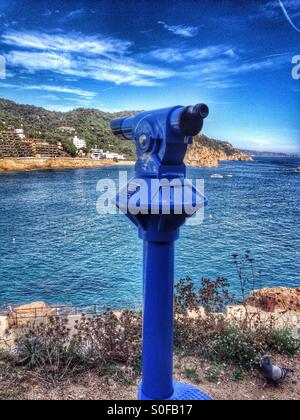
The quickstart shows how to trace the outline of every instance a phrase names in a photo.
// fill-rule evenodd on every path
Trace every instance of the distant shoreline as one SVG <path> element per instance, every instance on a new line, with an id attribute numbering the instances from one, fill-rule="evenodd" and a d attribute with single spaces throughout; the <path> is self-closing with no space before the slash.
<path id="1" fill-rule="evenodd" d="M 111 160 L 96 160 L 81 158 L 6 158 L 4 159 L 0 159 L 0 173 L 21 172 L 29 171 L 48 170 L 78 169 L 83 169 L 104 167 L 123 166 L 130 166 L 135 163 L 132 161 L 120 161 L 116 162 Z"/>

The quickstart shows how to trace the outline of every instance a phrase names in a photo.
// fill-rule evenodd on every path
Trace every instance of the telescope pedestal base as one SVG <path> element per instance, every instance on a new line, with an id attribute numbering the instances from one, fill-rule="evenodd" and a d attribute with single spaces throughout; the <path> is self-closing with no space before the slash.
<path id="1" fill-rule="evenodd" d="M 174 390 L 173 395 L 169 398 L 165 400 L 169 401 L 176 400 L 182 401 L 189 400 L 193 400 L 210 401 L 213 399 L 207 395 L 203 392 L 195 387 L 191 385 L 178 382 L 174 382 Z M 152 398 L 150 398 L 143 394 L 142 388 L 141 384 L 138 389 L 138 399 L 141 400 L 152 400 Z"/>

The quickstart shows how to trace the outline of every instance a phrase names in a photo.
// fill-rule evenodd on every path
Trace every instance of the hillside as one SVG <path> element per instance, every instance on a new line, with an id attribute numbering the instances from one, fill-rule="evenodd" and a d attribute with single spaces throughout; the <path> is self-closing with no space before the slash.
<path id="1" fill-rule="evenodd" d="M 65 147 L 70 142 L 74 134 L 62 131 L 61 127 L 67 127 L 74 128 L 77 134 L 86 140 L 88 149 L 92 148 L 96 145 L 105 150 L 109 150 L 113 152 L 119 152 L 126 155 L 129 159 L 134 158 L 134 145 L 130 142 L 123 142 L 112 134 L 109 125 L 110 120 L 121 115 L 120 113 L 116 113 L 112 114 L 93 109 L 86 109 L 80 108 L 66 113 L 60 112 L 49 111 L 45 109 L 28 105 L 20 105 L 8 100 L 0 99 L 0 131 L 23 128 L 27 137 L 32 138 L 46 139 L 50 142 L 54 142 L 61 141 Z M 130 112 L 123 112 L 122 115 L 130 114 Z"/>
<path id="2" fill-rule="evenodd" d="M 46 110 L 35 106 L 17 104 L 8 100 L 0 99 L 0 131 L 5 131 L 19 128 L 23 128 L 27 137 L 43 139 L 53 143 L 59 141 L 62 143 L 66 151 L 70 152 L 72 148 L 71 141 L 75 133 L 86 140 L 88 150 L 92 148 L 96 145 L 102 149 L 125 154 L 128 159 L 135 159 L 135 148 L 133 143 L 120 140 L 112 134 L 109 125 L 110 119 L 123 115 L 129 115 L 134 112 L 130 111 L 119 113 L 109 113 L 94 109 L 88 109 L 80 108 L 66 113 Z M 210 139 L 203 135 L 199 135 L 195 140 L 194 144 L 188 151 L 186 163 L 196 166 L 217 166 L 220 160 L 238 160 L 249 159 L 246 155 L 237 151 L 228 143 Z"/>

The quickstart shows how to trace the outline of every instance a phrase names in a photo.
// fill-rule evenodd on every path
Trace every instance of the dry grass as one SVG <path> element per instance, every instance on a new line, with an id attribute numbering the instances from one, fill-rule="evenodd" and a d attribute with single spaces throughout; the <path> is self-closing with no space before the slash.
<path id="1" fill-rule="evenodd" d="M 212 365 L 206 361 L 190 357 L 179 358 L 175 356 L 175 378 L 181 381 L 192 383 L 210 395 L 216 400 L 300 400 L 300 362 L 299 357 L 291 359 L 286 357 L 276 356 L 273 360 L 280 365 L 295 368 L 295 373 L 277 388 L 272 386 L 263 389 L 263 383 L 258 372 L 246 373 L 244 379 L 238 382 L 233 380 L 234 369 L 221 366 Z M 23 400 L 136 400 L 137 386 L 141 378 L 136 379 L 130 384 L 120 383 L 114 375 L 103 376 L 97 371 L 88 371 L 74 378 L 61 381 L 54 385 L 50 385 L 27 373 L 27 380 L 20 385 L 10 384 L 0 376 L 0 386 L 2 390 L 0 394 L 0 399 Z"/>

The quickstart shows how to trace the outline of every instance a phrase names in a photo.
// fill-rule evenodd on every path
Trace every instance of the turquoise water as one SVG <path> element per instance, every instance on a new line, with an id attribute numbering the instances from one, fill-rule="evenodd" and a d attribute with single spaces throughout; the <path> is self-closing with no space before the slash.
<path id="1" fill-rule="evenodd" d="M 125 217 L 120 215 L 109 216 L 97 215 L 96 202 L 99 196 L 96 190 L 97 181 L 102 177 L 118 178 L 118 170 L 127 168 L 102 168 L 100 169 L 26 172 L 0 175 L 0 306 L 43 300 L 55 304 L 97 304 L 114 308 L 139 306 L 141 296 L 141 284 L 142 248 L 135 229 Z M 218 169 L 190 168 L 187 175 L 193 178 L 204 178 L 206 195 L 209 201 L 203 224 L 198 226 L 184 226 L 181 237 L 177 243 L 176 280 L 188 275 L 197 280 L 204 276 L 212 277 L 224 276 L 230 281 L 232 289 L 238 294 L 239 284 L 232 261 L 231 253 L 251 250 L 255 260 L 255 270 L 261 270 L 260 286 L 296 286 L 300 284 L 300 228 L 300 174 L 295 173 L 295 168 L 300 165 L 300 159 L 260 158 L 253 163 L 225 162 Z M 213 173 L 232 175 L 223 179 L 211 179 Z"/>

